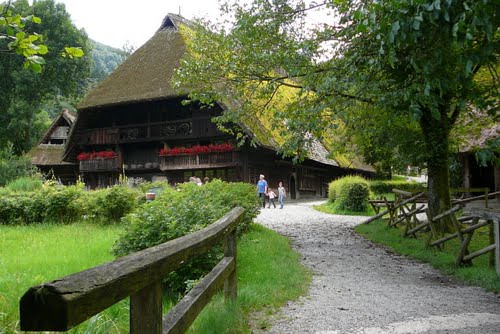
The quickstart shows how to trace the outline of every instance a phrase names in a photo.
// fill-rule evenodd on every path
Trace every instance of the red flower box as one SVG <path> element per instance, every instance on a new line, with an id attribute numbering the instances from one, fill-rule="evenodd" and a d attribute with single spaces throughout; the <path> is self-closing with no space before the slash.
<path id="1" fill-rule="evenodd" d="M 193 146 L 188 148 L 180 147 L 175 147 L 170 149 L 168 148 L 164 148 L 160 149 L 159 154 L 161 156 L 173 156 L 185 154 L 191 155 L 195 155 L 209 153 L 219 153 L 232 151 L 234 148 L 231 143 L 224 143 L 222 144 L 198 145 Z"/>
<path id="2" fill-rule="evenodd" d="M 113 151 L 102 151 L 96 152 L 94 151 L 89 153 L 85 152 L 82 152 L 78 154 L 76 158 L 78 161 L 82 161 L 98 159 L 111 159 L 116 157 L 117 153 Z"/>

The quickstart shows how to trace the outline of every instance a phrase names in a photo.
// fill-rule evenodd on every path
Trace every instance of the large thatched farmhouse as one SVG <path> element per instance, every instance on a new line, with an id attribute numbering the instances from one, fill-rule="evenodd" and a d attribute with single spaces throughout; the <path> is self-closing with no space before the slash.
<path id="1" fill-rule="evenodd" d="M 114 184 L 123 173 L 128 177 L 139 177 L 148 180 L 166 179 L 171 183 L 185 182 L 192 176 L 215 178 L 231 181 L 257 182 L 259 174 L 264 174 L 271 186 L 275 187 L 279 181 L 283 181 L 292 197 L 307 196 L 325 196 L 327 182 L 341 175 L 350 174 L 372 174 L 370 168 L 340 166 L 338 162 L 327 158 L 328 151 L 318 142 L 311 148 L 307 159 L 298 165 L 293 164 L 291 160 L 283 159 L 276 154 L 278 147 L 269 130 L 257 120 L 253 120 L 251 126 L 244 124 L 237 125 L 255 139 L 257 147 L 246 146 L 238 147 L 231 136 L 218 130 L 211 118 L 221 113 L 222 107 L 203 108 L 193 104 L 186 105 L 181 102 L 187 97 L 174 91 L 170 84 L 173 73 L 185 51 L 185 44 L 178 28 L 185 23 L 184 19 L 176 15 L 169 14 L 153 37 L 134 53 L 107 78 L 87 95 L 78 107 L 78 116 L 73 126 L 66 148 L 64 158 L 68 162 L 78 162 L 80 173 L 86 183 L 92 187 L 100 187 Z"/>

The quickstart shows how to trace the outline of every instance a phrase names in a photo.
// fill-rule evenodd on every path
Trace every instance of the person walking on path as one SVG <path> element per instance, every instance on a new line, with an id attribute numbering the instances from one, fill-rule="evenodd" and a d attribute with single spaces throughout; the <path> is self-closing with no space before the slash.
<path id="1" fill-rule="evenodd" d="M 263 207 L 264 209 L 266 206 L 266 197 L 268 189 L 268 185 L 264 175 L 262 173 L 259 177 L 259 181 L 257 183 L 257 190 L 258 194 L 261 199 Z"/>
<path id="2" fill-rule="evenodd" d="M 276 207 L 276 205 L 274 200 L 276 197 L 276 193 L 271 189 L 269 189 L 268 192 L 269 199 L 269 203 L 268 208 L 271 208 L 271 203 L 275 209 Z"/>
<path id="3" fill-rule="evenodd" d="M 280 181 L 278 187 L 278 204 L 280 205 L 280 209 L 283 209 L 283 201 L 286 196 L 286 192 L 284 186 L 283 187 L 283 182 Z"/>

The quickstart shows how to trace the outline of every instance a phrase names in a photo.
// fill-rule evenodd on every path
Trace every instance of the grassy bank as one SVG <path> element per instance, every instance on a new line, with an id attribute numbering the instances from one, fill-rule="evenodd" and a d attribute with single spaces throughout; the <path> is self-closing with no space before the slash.
<path id="1" fill-rule="evenodd" d="M 389 228 L 384 220 L 378 220 L 367 225 L 360 225 L 355 228 L 357 232 L 373 242 L 386 246 L 397 253 L 405 255 L 430 264 L 444 273 L 472 285 L 476 285 L 497 293 L 500 293 L 500 279 L 496 274 L 494 268 L 490 268 L 488 264 L 489 260 L 489 255 L 484 255 L 472 260 L 474 266 L 466 267 L 455 266 L 455 258 L 458 252 L 459 246 L 457 239 L 452 240 L 445 243 L 445 248 L 441 251 L 434 248 L 428 248 L 425 244 L 425 238 L 422 236 L 418 239 L 403 237 L 401 229 L 395 228 Z M 469 247 L 470 252 L 481 249 L 489 244 L 489 234 L 487 226 L 476 231 Z"/>
<path id="2" fill-rule="evenodd" d="M 330 201 L 326 201 L 326 202 L 320 205 L 318 205 L 314 206 L 314 209 L 318 210 L 318 211 L 330 214 L 346 215 L 361 216 L 371 216 L 375 214 L 372 207 L 368 206 L 365 211 L 359 212 L 347 210 L 341 210 L 335 207 L 334 203 Z"/>
<path id="3" fill-rule="evenodd" d="M 63 225 L 0 226 L 0 266 L 2 270 L 0 277 L 0 333 L 15 333 L 18 320 L 18 302 L 20 297 L 29 287 L 112 260 L 113 258 L 109 251 L 121 230 L 121 226 L 99 226 L 87 224 Z M 238 244 L 238 299 L 234 305 L 225 304 L 222 297 L 218 294 L 202 313 L 191 329 L 191 333 L 249 333 L 248 318 L 251 312 L 272 309 L 283 304 L 288 300 L 296 298 L 306 291 L 309 281 L 309 275 L 299 263 L 299 256 L 291 250 L 287 239 L 259 225 L 252 225 L 249 232 L 242 237 Z M 128 301 L 125 300 L 112 307 L 75 328 L 71 333 L 121 333 L 128 332 Z M 165 300 L 165 310 L 173 303 L 169 300 Z"/>

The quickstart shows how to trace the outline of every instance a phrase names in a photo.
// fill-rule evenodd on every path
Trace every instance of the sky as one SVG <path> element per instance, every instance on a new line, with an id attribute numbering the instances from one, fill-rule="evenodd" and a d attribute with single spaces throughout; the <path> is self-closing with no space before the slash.
<path id="1" fill-rule="evenodd" d="M 192 19 L 196 17 L 208 17 L 215 20 L 218 15 L 218 0 L 113 0 L 55 0 L 60 3 L 64 3 L 75 25 L 79 28 L 84 28 L 90 38 L 104 44 L 118 48 L 128 45 L 137 48 L 146 42 L 156 32 L 165 16 L 169 13 L 179 14 L 188 19 Z"/>

